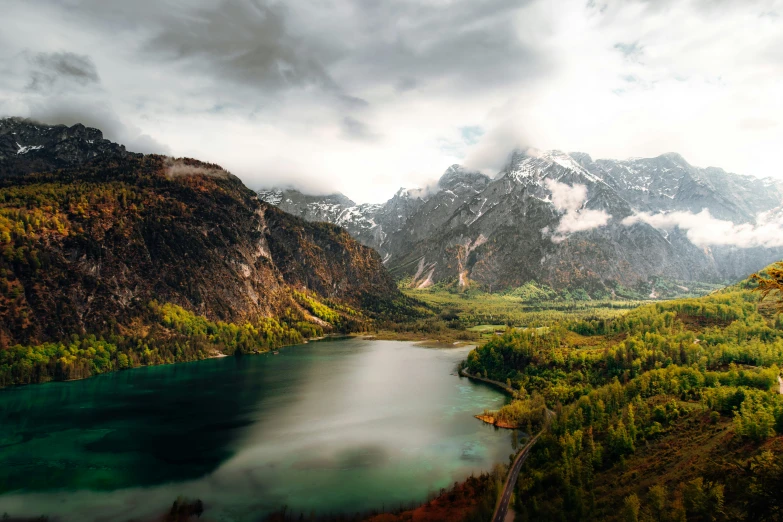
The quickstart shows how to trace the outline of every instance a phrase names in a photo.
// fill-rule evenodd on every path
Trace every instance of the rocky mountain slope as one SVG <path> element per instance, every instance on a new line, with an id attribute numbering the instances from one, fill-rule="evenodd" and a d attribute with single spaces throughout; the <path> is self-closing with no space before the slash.
<path id="1" fill-rule="evenodd" d="M 2 118 L 0 122 L 0 177 L 16 176 L 36 171 L 41 172 L 54 169 L 83 164 L 91 159 L 101 157 L 127 158 L 141 155 L 125 151 L 125 146 L 103 139 L 102 131 L 79 124 L 68 127 L 64 125 L 46 125 L 19 118 Z"/>
<path id="2" fill-rule="evenodd" d="M 496 289 L 518 286 L 532 280 L 559 288 L 578 286 L 607 295 L 619 285 L 647 285 L 653 295 L 652 281 L 660 277 L 683 281 L 718 281 L 739 278 L 781 257 L 781 249 L 694 245 L 682 229 L 657 229 L 645 222 L 623 223 L 624 219 L 637 214 L 679 211 L 698 213 L 707 208 L 713 217 L 737 223 L 752 223 L 759 213 L 778 208 L 783 201 L 783 185 L 779 181 L 732 174 L 717 168 L 696 168 L 676 154 L 629 160 L 593 160 L 588 154 L 530 150 L 513 152 L 506 167 L 493 178 L 477 172 L 469 172 L 457 165 L 448 168 L 433 191 L 401 191 L 382 205 L 356 205 L 340 194 L 323 197 L 306 196 L 293 190 L 261 191 L 258 196 L 303 219 L 339 223 L 361 242 L 378 250 L 389 268 L 399 279 L 409 279 L 413 287 L 425 287 L 440 280 L 464 286 L 471 281 Z"/>
<path id="3" fill-rule="evenodd" d="M 100 131 L 83 127 L 45 126 L 18 119 L 0 119 L 0 347 L 56 340 L 75 334 L 118 332 L 143 336 L 149 329 L 150 302 L 169 303 L 211 321 L 256 324 L 265 317 L 283 320 L 293 329 L 306 322 L 329 331 L 335 324 L 368 316 L 401 296 L 376 251 L 359 244 L 338 226 L 307 222 L 261 201 L 235 177 L 218 166 L 187 159 L 128 153 L 123 147 L 103 139 Z"/>

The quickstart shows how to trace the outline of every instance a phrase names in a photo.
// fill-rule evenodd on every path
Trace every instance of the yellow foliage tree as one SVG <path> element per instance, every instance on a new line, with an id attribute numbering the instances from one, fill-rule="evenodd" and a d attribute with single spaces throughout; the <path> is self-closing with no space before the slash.
<path id="1" fill-rule="evenodd" d="M 758 285 L 756 290 L 762 293 L 762 299 L 765 299 L 772 294 L 775 299 L 775 305 L 778 311 L 783 311 L 783 261 L 774 264 L 761 273 L 756 273 L 751 276 L 751 280 L 755 281 Z"/>

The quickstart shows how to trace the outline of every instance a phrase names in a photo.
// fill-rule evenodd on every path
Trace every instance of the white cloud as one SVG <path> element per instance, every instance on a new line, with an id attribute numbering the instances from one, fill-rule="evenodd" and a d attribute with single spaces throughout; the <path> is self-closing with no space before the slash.
<path id="1" fill-rule="evenodd" d="M 550 179 L 545 179 L 546 187 L 552 192 L 552 203 L 557 209 L 565 212 L 551 238 L 553 242 L 562 242 L 570 233 L 589 230 L 604 226 L 608 223 L 611 216 L 603 210 L 598 210 L 582 208 L 587 200 L 587 188 L 583 185 L 579 184 L 572 186 Z"/>
<path id="2" fill-rule="evenodd" d="M 559 0 L 532 3 L 518 22 L 520 33 L 538 24 L 541 51 L 553 65 L 551 74 L 525 89 L 516 90 L 494 107 L 503 111 L 503 122 L 485 123 L 495 119 L 491 114 L 477 123 L 486 125 L 487 133 L 479 146 L 491 149 L 495 127 L 501 129 L 497 142 L 503 148 L 508 120 L 514 123 L 527 138 L 520 146 L 588 152 L 594 157 L 623 158 L 632 156 L 649 157 L 670 151 L 679 152 L 694 165 L 722 167 L 743 174 L 783 177 L 776 146 L 783 138 L 783 98 L 783 28 L 783 1 L 715 2 L 721 7 L 711 8 L 708 2 L 682 0 L 649 2 L 625 1 L 592 2 Z"/>
<path id="3" fill-rule="evenodd" d="M 383 201 L 401 186 L 423 186 L 453 163 L 465 162 L 491 172 L 501 167 L 513 146 L 586 151 L 596 157 L 652 156 L 675 150 L 695 165 L 713 165 L 744 174 L 783 176 L 778 157 L 783 128 L 783 0 L 722 1 L 686 0 L 535 0 L 363 2 L 356 0 L 324 3 L 313 0 L 272 1 L 71 0 L 67 2 L 8 0 L 3 3 L 4 29 L 0 37 L 0 113 L 28 116 L 58 100 L 79 100 L 78 106 L 108 107 L 129 146 L 151 150 L 161 142 L 176 156 L 187 155 L 226 166 L 252 187 L 286 184 L 319 193 L 340 190 L 356 201 Z M 55 81 L 60 66 L 46 68 L 46 83 L 31 76 L 29 56 L 78 56 L 93 82 Z M 474 145 L 460 134 L 464 127 L 480 127 L 486 132 Z"/>
<path id="4" fill-rule="evenodd" d="M 760 214 L 757 218 L 755 224 L 750 223 L 736 224 L 730 221 L 714 218 L 706 208 L 698 213 L 679 211 L 653 214 L 641 212 L 626 218 L 621 222 L 628 227 L 641 221 L 659 229 L 672 229 L 676 227 L 686 231 L 686 236 L 693 244 L 701 247 L 714 246 L 733 246 L 741 248 L 762 247 L 783 247 L 783 213 L 772 211 Z"/>

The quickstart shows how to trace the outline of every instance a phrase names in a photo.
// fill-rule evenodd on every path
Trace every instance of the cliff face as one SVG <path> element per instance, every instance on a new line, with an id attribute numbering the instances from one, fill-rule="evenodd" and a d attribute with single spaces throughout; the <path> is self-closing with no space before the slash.
<path id="1" fill-rule="evenodd" d="M 0 346 L 60 339 L 66 336 L 135 327 L 142 323 L 150 301 L 169 302 L 214 321 L 253 322 L 262 317 L 281 317 L 292 313 L 311 318 L 294 296 L 296 291 L 356 308 L 367 302 L 395 301 L 400 295 L 376 252 L 359 244 L 337 226 L 309 223 L 262 202 L 241 181 L 218 166 L 194 161 L 127 153 L 122 147 L 98 138 L 94 129 L 64 129 L 37 126 L 38 134 L 17 121 L 16 135 L 24 133 L 23 153 L 0 157 L 0 280 Z M 84 152 L 64 157 L 52 151 L 69 141 L 68 149 Z"/>
<path id="2" fill-rule="evenodd" d="M 266 224 L 265 236 L 271 258 L 286 283 L 297 288 L 304 288 L 326 297 L 340 299 L 359 307 L 366 299 L 383 298 L 397 295 L 396 284 L 382 265 L 379 253 L 358 243 L 343 229 L 338 226 L 326 223 L 312 223 L 290 215 L 273 206 L 264 205 L 264 217 Z"/>

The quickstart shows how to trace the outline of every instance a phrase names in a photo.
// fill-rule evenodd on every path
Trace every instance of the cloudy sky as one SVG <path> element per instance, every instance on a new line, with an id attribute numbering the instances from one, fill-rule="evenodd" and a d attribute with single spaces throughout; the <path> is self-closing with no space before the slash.
<path id="1" fill-rule="evenodd" d="M 83 123 L 101 128 L 109 138 L 125 143 L 131 150 L 191 156 L 223 164 L 253 188 L 285 184 L 312 192 L 341 191 L 358 201 L 384 201 L 400 186 L 426 186 L 454 162 L 491 172 L 498 170 L 513 147 L 586 151 L 595 157 L 651 156 L 676 150 L 697 166 L 719 166 L 738 173 L 783 177 L 780 155 L 783 128 L 783 0 L 617 0 L 287 0 L 0 0 L 4 20 L 0 38 L 0 114 L 27 116 L 51 123 Z"/>

